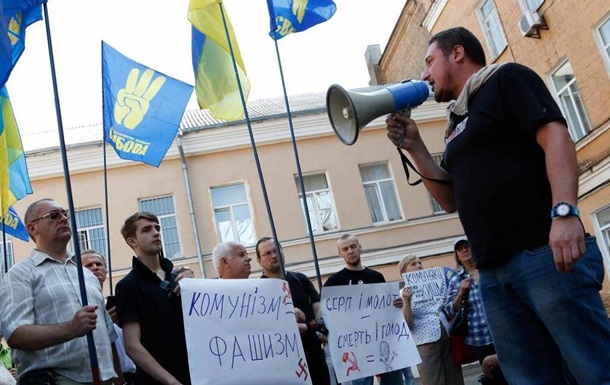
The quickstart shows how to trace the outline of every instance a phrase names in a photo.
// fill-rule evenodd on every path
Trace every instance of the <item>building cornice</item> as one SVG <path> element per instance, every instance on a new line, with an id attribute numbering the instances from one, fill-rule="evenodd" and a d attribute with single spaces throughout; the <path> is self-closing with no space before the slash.
<path id="1" fill-rule="evenodd" d="M 251 144 L 247 127 L 245 122 L 233 125 L 219 126 L 190 131 L 183 135 L 182 139 L 185 155 L 189 156 L 228 151 L 243 148 L 250 148 Z M 101 141 L 97 141 L 69 146 L 67 150 L 69 168 L 71 173 L 89 172 L 103 169 L 103 150 Z M 34 180 L 63 176 L 63 170 L 59 147 L 26 153 L 26 156 L 30 178 Z M 325 110 L 317 109 L 308 114 L 300 114 L 292 119 L 295 135 L 298 140 L 334 135 Z M 257 145 L 263 145 L 291 141 L 291 136 L 287 116 L 282 116 L 251 122 L 252 128 Z M 430 99 L 412 111 L 412 118 L 420 123 L 445 119 L 445 105 L 437 103 Z M 126 167 L 133 166 L 134 162 L 120 159 L 110 145 L 106 146 L 107 168 Z M 381 116 L 367 125 L 367 130 L 374 129 L 385 129 L 385 116 Z M 166 155 L 165 160 L 179 158 L 179 152 L 175 140 Z"/>

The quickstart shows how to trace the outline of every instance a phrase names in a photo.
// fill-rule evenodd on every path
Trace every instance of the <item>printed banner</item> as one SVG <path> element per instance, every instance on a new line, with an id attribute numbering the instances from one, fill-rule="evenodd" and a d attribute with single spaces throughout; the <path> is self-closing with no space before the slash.
<path id="1" fill-rule="evenodd" d="M 4 224 L 4 230 L 6 233 L 11 235 L 28 243 L 30 238 L 28 233 L 24 224 L 13 207 L 10 207 L 6 215 L 2 216 L 2 220 Z"/>
<path id="2" fill-rule="evenodd" d="M 102 41 L 103 116 L 104 138 L 115 150 L 120 158 L 139 161 L 158 167 L 175 137 L 183 114 L 193 89 L 192 86 L 153 70 L 126 57 L 106 43 Z"/>
<path id="3" fill-rule="evenodd" d="M 183 313 L 192 384 L 227 385 L 237 384 L 260 385 L 278 384 L 287 385 L 304 385 L 311 384 L 310 375 L 297 325 L 288 282 L 278 279 L 185 279 L 180 281 Z"/>
<path id="4" fill-rule="evenodd" d="M 344 382 L 400 369 L 418 364 L 421 360 L 409 329 L 404 319 L 401 309 L 394 306 L 393 301 L 399 294 L 398 282 L 391 283 L 366 284 L 343 286 L 323 287 L 321 302 L 325 323 L 330 332 L 328 338 L 331 355 L 338 381 Z"/>

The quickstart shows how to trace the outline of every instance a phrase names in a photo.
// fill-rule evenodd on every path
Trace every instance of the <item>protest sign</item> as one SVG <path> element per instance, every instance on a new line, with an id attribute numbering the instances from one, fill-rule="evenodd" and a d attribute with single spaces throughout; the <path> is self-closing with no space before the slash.
<path id="1" fill-rule="evenodd" d="M 404 273 L 402 275 L 405 283 L 405 287 L 410 287 L 413 293 L 411 303 L 412 309 L 424 308 L 428 308 L 435 311 L 439 310 L 445 301 L 447 294 L 447 275 L 446 270 L 440 267 L 426 269 Z"/>
<path id="2" fill-rule="evenodd" d="M 342 286 L 324 287 L 321 300 L 324 320 L 329 330 L 328 340 L 332 359 L 338 381 L 344 382 L 404 368 L 422 362 L 400 309 L 393 305 L 393 300 L 398 296 L 399 288 L 398 282 L 391 283 L 365 284 Z"/>
<path id="3" fill-rule="evenodd" d="M 193 384 L 217 385 L 245 383 L 252 385 L 284 384 L 289 385 L 295 384 L 306 385 L 311 384 L 308 368 L 297 325 L 288 283 L 278 279 L 262 279 L 258 280 L 240 279 L 184 279 L 180 281 L 183 313 L 191 379 Z"/>

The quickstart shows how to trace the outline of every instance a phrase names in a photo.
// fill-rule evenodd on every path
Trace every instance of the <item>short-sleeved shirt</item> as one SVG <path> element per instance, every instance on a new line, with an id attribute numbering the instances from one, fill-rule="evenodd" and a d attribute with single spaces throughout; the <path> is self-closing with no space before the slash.
<path id="1" fill-rule="evenodd" d="M 444 155 L 443 166 L 452 178 L 455 203 L 475 260 L 479 269 L 498 266 L 507 261 L 515 253 L 547 244 L 551 221 L 552 198 L 546 167 L 544 152 L 535 139 L 539 128 L 552 121 L 565 122 L 560 110 L 544 83 L 536 73 L 524 66 L 514 63 L 505 63 L 489 78 L 469 100 L 467 118 L 458 125 L 454 133 L 455 137 L 448 141 Z"/>
<path id="2" fill-rule="evenodd" d="M 75 313 L 82 307 L 80 289 L 78 278 L 78 269 L 73 256 L 62 262 L 34 249 L 27 258 L 13 267 L 6 275 L 0 286 L 0 328 L 7 341 L 19 327 L 27 325 L 55 325 L 71 321 Z M 13 359 L 20 375 L 29 371 L 42 368 L 52 368 L 55 372 L 77 382 L 93 382 L 92 377 L 87 340 L 84 336 L 40 350 L 32 351 L 13 349 Z M 83 269 L 88 304 L 97 306 L 97 326 L 93 334 L 102 381 L 115 377 L 112 356 L 111 345 L 117 338 L 112 321 L 105 308 L 103 295 L 99 289 L 99 281 L 89 270 Z"/>
<path id="3" fill-rule="evenodd" d="M 362 270 L 356 271 L 345 268 L 330 276 L 325 283 L 324 286 L 337 286 L 359 284 L 382 283 L 386 283 L 384 276 L 380 273 L 367 267 Z"/>
<path id="4" fill-rule="evenodd" d="M 162 280 L 135 256 L 132 263 L 132 271 L 119 281 L 116 288 L 117 314 L 120 326 L 130 322 L 135 322 L 139 323 L 141 335 L 141 343 L 159 364 L 179 381 L 186 385 L 190 384 L 190 377 L 181 303 L 180 297 L 173 294 L 161 286 Z M 169 260 L 160 257 L 160 265 L 166 275 L 166 280 L 173 283 L 171 276 L 173 265 Z M 139 368 L 136 373 L 141 384 L 158 384 L 160 383 Z"/>

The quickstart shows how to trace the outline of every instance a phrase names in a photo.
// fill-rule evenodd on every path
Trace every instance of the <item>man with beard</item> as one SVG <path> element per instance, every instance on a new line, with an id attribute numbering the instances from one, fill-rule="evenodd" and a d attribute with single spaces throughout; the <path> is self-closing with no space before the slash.
<path id="1" fill-rule="evenodd" d="M 187 385 L 191 383 L 189 370 L 181 303 L 179 296 L 179 280 L 194 277 L 192 270 L 184 267 L 173 271 L 173 263 L 167 259 L 159 256 L 162 250 L 159 220 L 154 214 L 146 212 L 137 212 L 126 219 L 121 231 L 126 242 L 134 251 L 132 271 L 117 284 L 116 293 L 119 325 L 123 329 L 126 351 L 138 368 L 136 374 L 139 384 L 180 384 Z"/>

